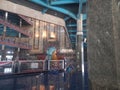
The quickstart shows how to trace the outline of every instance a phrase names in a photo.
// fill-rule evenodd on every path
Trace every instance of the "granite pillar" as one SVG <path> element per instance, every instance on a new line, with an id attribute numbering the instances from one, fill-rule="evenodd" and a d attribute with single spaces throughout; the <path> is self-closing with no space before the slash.
<path id="1" fill-rule="evenodd" d="M 112 7 L 113 18 L 112 16 L 113 20 L 113 22 L 114 28 L 113 26 L 114 36 L 115 50 L 115 54 L 116 58 L 115 56 L 116 60 L 116 64 L 117 78 L 117 83 L 119 90 L 120 90 L 120 0 L 113 0 Z"/>
<path id="2" fill-rule="evenodd" d="M 88 18 L 87 22 L 88 28 L 87 38 L 88 48 L 87 55 L 88 53 L 88 60 L 89 76 L 91 88 L 91 90 L 119 90 L 120 80 L 120 24 L 120 8 L 119 4 L 120 0 L 88 0 Z"/>

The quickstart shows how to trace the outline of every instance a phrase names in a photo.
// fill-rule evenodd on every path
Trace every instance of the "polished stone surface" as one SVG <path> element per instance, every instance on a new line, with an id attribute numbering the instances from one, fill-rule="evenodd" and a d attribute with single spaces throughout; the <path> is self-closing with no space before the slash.
<path id="1" fill-rule="evenodd" d="M 120 90 L 120 0 L 113 0 L 113 21 L 114 29 L 113 27 L 114 33 L 114 37 L 115 49 L 116 63 L 117 79 L 119 88 Z"/>
<path id="2" fill-rule="evenodd" d="M 105 90 L 106 90 L 109 88 L 115 88 L 111 90 L 115 90 L 118 88 L 118 85 L 117 85 L 120 81 L 119 82 L 120 78 L 120 24 L 120 8 L 118 4 L 119 1 L 120 3 L 120 0 L 88 0 L 88 22 L 87 20 L 88 28 L 87 40 L 88 42 L 88 60 L 89 74 L 89 78 L 92 83 L 97 83 L 95 84 L 105 88 Z M 104 90 L 104 89 L 100 89 L 100 90 Z M 96 90 L 98 89 L 93 89 Z M 117 82 L 118 80 L 118 83 Z M 93 86 L 94 88 L 94 85 Z"/>

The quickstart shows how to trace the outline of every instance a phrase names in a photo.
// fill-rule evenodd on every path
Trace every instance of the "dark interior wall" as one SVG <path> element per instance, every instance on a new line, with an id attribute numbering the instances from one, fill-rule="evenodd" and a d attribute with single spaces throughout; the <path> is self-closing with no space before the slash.
<path id="1" fill-rule="evenodd" d="M 87 19 L 88 31 L 87 35 L 88 49 L 87 53 L 88 55 L 88 61 L 89 73 L 89 77 L 91 84 L 92 90 L 117 90 L 118 86 L 117 83 L 118 85 L 117 81 L 120 76 L 120 72 L 119 68 L 120 64 L 120 24 L 119 26 L 120 18 L 120 10 L 118 10 L 117 3 L 119 0 L 88 0 L 88 21 Z"/>

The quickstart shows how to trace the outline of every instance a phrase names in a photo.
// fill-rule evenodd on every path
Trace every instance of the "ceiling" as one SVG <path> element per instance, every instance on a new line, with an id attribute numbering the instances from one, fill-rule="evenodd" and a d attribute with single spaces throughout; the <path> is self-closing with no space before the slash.
<path id="1" fill-rule="evenodd" d="M 39 11 L 44 14 L 45 13 L 53 15 L 57 17 L 59 17 L 65 20 L 66 26 L 66 28 L 68 32 L 68 34 L 72 44 L 72 48 L 75 49 L 76 38 L 77 28 L 77 19 L 81 18 L 80 17 L 81 12 L 83 15 L 83 34 L 85 39 L 86 37 L 86 17 L 87 19 L 86 10 L 86 2 L 88 1 L 84 0 L 9 0 L 9 1 L 19 4 L 23 5 L 28 7 Z M 18 18 L 18 16 L 13 16 L 15 17 L 10 17 L 12 18 Z M 15 20 L 17 19 L 13 19 Z"/>

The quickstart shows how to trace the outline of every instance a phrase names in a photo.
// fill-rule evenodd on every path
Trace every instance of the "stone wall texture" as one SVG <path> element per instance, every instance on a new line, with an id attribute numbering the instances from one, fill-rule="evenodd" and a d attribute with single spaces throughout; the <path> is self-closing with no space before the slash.
<path id="1" fill-rule="evenodd" d="M 87 22 L 88 28 L 87 38 L 88 42 L 88 57 L 89 77 L 91 85 L 91 90 L 120 90 L 120 51 L 120 12 L 120 0 L 88 0 L 88 18 Z"/>

